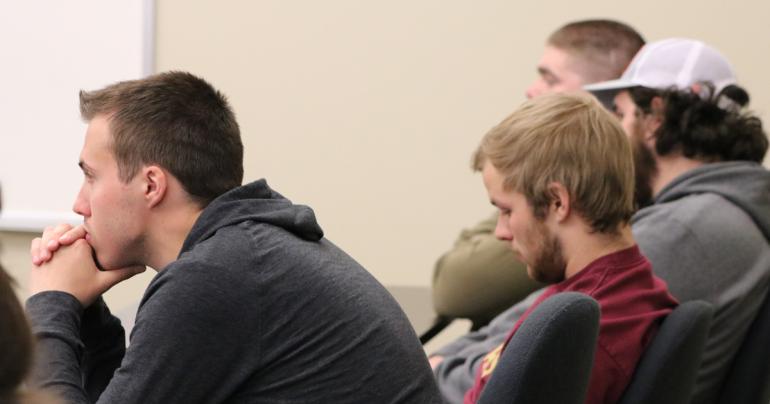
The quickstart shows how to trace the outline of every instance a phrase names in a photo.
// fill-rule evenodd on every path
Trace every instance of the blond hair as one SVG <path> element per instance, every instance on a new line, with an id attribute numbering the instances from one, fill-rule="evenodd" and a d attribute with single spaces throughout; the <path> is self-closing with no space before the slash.
<path id="1" fill-rule="evenodd" d="M 562 184 L 568 191 L 573 209 L 587 221 L 595 232 L 615 233 L 620 225 L 628 222 L 634 211 L 634 169 L 630 144 L 617 119 L 602 107 L 596 99 L 586 94 L 567 93 L 546 95 L 528 101 L 485 135 L 474 156 L 473 169 L 481 171 L 486 162 L 491 163 L 504 178 L 504 189 L 522 193 L 532 206 L 536 216 L 542 219 L 554 197 L 548 187 L 554 182 Z"/>

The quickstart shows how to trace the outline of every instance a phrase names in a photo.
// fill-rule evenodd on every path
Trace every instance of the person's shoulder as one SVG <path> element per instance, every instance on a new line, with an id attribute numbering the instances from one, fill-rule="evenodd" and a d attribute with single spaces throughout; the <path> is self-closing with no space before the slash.
<path id="1" fill-rule="evenodd" d="M 200 268 L 207 268 L 231 265 L 240 262 L 250 262 L 258 250 L 255 245 L 259 244 L 255 234 L 267 231 L 258 227 L 263 227 L 248 221 L 220 227 L 208 237 L 197 242 L 189 248 L 182 252 L 169 268 L 185 267 Z"/>
<path id="2" fill-rule="evenodd" d="M 632 227 L 635 234 L 651 231 L 657 234 L 673 227 L 682 227 L 696 233 L 716 231 L 722 234 L 733 232 L 739 233 L 744 232 L 746 228 L 756 227 L 749 215 L 740 208 L 722 196 L 714 193 L 700 193 L 690 195 L 671 201 L 655 204 L 638 211 L 632 219 Z"/>
<path id="3" fill-rule="evenodd" d="M 153 284 L 185 284 L 189 286 L 197 284 L 208 284 L 212 282 L 219 284 L 228 283 L 228 279 L 232 279 L 231 283 L 237 283 L 245 269 L 249 268 L 253 262 L 256 249 L 253 243 L 245 232 L 236 228 L 236 226 L 230 226 L 221 229 L 210 237 L 197 243 L 190 248 L 184 251 L 173 261 L 160 271 L 157 277 L 153 280 Z"/>
<path id="4" fill-rule="evenodd" d="M 706 214 L 718 220 L 743 212 L 739 208 L 720 195 L 712 193 L 697 193 L 673 200 L 654 204 L 639 210 L 632 218 L 631 222 L 634 229 L 651 225 L 657 228 L 663 228 L 672 223 L 687 224 L 694 224 L 702 222 Z"/>

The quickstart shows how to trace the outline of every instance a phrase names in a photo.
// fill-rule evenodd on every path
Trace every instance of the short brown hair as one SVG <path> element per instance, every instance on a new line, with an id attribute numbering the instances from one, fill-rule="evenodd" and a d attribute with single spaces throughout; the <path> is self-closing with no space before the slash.
<path id="1" fill-rule="evenodd" d="M 504 177 L 504 189 L 522 193 L 533 207 L 536 216 L 544 218 L 552 197 L 548 186 L 554 182 L 564 185 L 569 193 L 573 207 L 591 226 L 594 231 L 609 233 L 617 231 L 618 226 L 628 222 L 634 211 L 634 170 L 631 148 L 626 135 L 616 119 L 592 97 L 586 94 L 568 93 L 545 95 L 528 101 L 485 135 L 474 156 L 473 169 L 481 171 L 486 162 L 491 163 Z"/>
<path id="2" fill-rule="evenodd" d="M 619 78 L 635 55 L 645 42 L 642 36 L 635 30 L 626 24 L 614 20 L 598 19 L 591 19 L 569 23 L 560 28 L 549 36 L 547 43 L 555 47 L 569 52 L 585 61 L 588 67 L 583 73 L 586 77 L 586 83 L 591 83 Z"/>
<path id="3" fill-rule="evenodd" d="M 157 164 L 170 171 L 180 182 L 193 199 L 204 206 L 221 194 L 240 185 L 243 178 L 243 149 L 238 124 L 225 96 L 202 79 L 186 72 L 167 72 L 136 80 L 120 82 L 96 91 L 80 91 L 80 109 L 83 119 L 90 121 L 94 116 L 103 114 L 109 117 L 113 152 L 117 162 L 121 179 L 126 183 L 134 177 L 143 164 Z"/>

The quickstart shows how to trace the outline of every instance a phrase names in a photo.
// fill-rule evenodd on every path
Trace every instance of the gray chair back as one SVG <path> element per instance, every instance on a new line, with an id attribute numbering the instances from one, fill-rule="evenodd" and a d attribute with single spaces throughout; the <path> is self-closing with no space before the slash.
<path id="1" fill-rule="evenodd" d="M 500 403 L 537 404 L 545 403 L 584 404 L 590 377 L 599 330 L 600 309 L 598 303 L 588 295 L 572 292 L 558 293 L 545 300 L 528 316 L 514 335 L 500 357 L 494 370 L 479 399 L 480 404 Z"/>
<path id="2" fill-rule="evenodd" d="M 745 338 L 738 351 L 723 385 L 720 396 L 720 403 L 770 404 L 770 292 L 768 292 L 764 301 L 750 327 Z"/>
<path id="3" fill-rule="evenodd" d="M 630 383 L 620 400 L 620 404 L 680 404 L 688 402 L 693 389 L 702 354 L 708 334 L 713 312 L 711 304 L 701 301 L 689 301 L 679 305 L 664 319 L 657 333 L 641 357 Z"/>

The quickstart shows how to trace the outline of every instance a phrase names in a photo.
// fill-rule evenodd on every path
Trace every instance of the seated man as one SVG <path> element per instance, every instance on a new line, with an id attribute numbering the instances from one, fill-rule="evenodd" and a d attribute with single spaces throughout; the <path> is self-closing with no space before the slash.
<path id="1" fill-rule="evenodd" d="M 500 211 L 494 235 L 507 243 L 527 265 L 528 276 L 550 285 L 511 329 L 504 343 L 484 357 L 472 388 L 465 395 L 465 404 L 476 402 L 506 345 L 521 323 L 540 302 L 554 294 L 566 291 L 582 292 L 596 299 L 601 307 L 600 331 L 586 403 L 614 403 L 619 399 L 630 380 L 641 354 L 656 333 L 659 322 L 678 304 L 667 291 L 665 283 L 653 275 L 650 264 L 641 254 L 632 237 L 629 221 L 633 212 L 634 179 L 631 147 L 617 120 L 590 96 L 554 94 L 529 101 L 486 135 L 475 155 L 474 168 L 481 171 L 492 204 Z"/>
<path id="2" fill-rule="evenodd" d="M 758 119 L 740 110 L 748 103 L 748 94 L 737 86 L 733 71 L 726 59 L 711 47 L 693 40 L 665 40 L 646 46 L 616 85 L 599 85 L 596 91 L 615 92 L 616 111 L 632 143 L 637 181 L 637 205 L 649 205 L 632 217 L 632 230 L 642 252 L 652 262 L 654 272 L 666 281 L 672 294 L 681 301 L 704 300 L 714 305 L 715 313 L 692 400 L 696 403 L 714 403 L 729 366 L 770 285 L 770 249 L 767 243 L 770 231 L 770 173 L 760 165 L 768 148 L 767 138 Z M 494 319 L 488 327 L 462 337 L 437 352 L 447 357 L 436 370 L 440 388 L 445 397 L 455 397 L 471 384 L 480 360 L 492 345 L 500 341 L 531 303 L 533 296 Z M 690 63 L 687 58 L 697 53 Z"/>
<path id="3" fill-rule="evenodd" d="M 74 204 L 74 211 L 84 217 L 84 225 L 72 229 L 62 226 L 49 230 L 32 244 L 33 264 L 27 308 L 42 353 L 36 383 L 53 388 L 70 403 L 231 403 L 254 402 L 391 403 L 440 402 L 427 361 L 412 327 L 394 299 L 368 272 L 324 237 L 310 207 L 292 204 L 261 180 L 241 186 L 243 149 L 235 117 L 224 96 L 204 81 L 188 73 L 172 72 L 112 85 L 97 91 L 80 93 L 81 114 L 89 123 L 79 163 L 86 178 Z M 127 350 L 120 322 L 112 316 L 100 296 L 114 284 L 144 269 L 146 265 L 158 270 L 141 301 Z"/>
<path id="4" fill-rule="evenodd" d="M 673 295 L 682 301 L 703 300 L 713 304 L 715 312 L 692 398 L 693 403 L 715 403 L 732 361 L 770 287 L 770 173 L 761 164 L 768 148 L 768 139 L 758 118 L 738 112 L 749 100 L 748 94 L 738 86 L 731 66 L 719 52 L 702 42 L 684 39 L 670 39 L 648 44 L 620 80 L 595 85 L 593 91 L 618 92 L 615 98 L 616 111 L 634 146 L 638 180 L 645 186 L 639 188 L 637 197 L 641 205 L 653 204 L 637 213 L 633 220 L 633 231 L 644 253 L 652 261 L 654 272 L 667 282 Z"/>
<path id="5" fill-rule="evenodd" d="M 493 236 L 496 218 L 492 216 L 478 224 L 461 232 L 453 247 L 439 258 L 435 265 L 432 288 L 435 313 L 443 316 L 469 318 L 475 326 L 486 324 L 495 316 L 543 285 L 527 276 L 525 268 L 505 244 Z M 538 77 L 526 91 L 527 98 L 558 92 L 579 90 L 583 85 L 619 77 L 634 55 L 644 43 L 643 38 L 632 28 L 625 24 L 610 20 L 582 20 L 567 24 L 550 35 L 537 67 Z"/>

